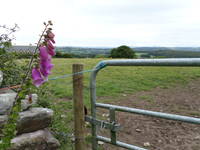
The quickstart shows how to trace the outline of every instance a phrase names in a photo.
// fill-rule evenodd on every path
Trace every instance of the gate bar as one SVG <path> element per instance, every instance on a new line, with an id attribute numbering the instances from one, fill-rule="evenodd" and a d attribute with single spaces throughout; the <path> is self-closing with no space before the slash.
<path id="1" fill-rule="evenodd" d="M 200 58 L 168 58 L 166 59 L 129 59 L 113 60 L 108 60 L 102 61 L 98 64 L 105 64 L 107 66 L 200 66 Z"/>
<path id="2" fill-rule="evenodd" d="M 200 124 L 200 118 L 189 117 L 185 116 L 178 115 L 165 113 L 159 112 L 150 111 L 146 110 L 139 109 L 126 107 L 122 106 L 112 105 L 110 104 L 96 103 L 96 107 L 102 107 L 100 108 L 110 109 L 112 108 L 116 110 L 117 111 L 133 113 L 138 114 L 150 116 L 155 117 L 167 119 L 171 120 L 175 120 L 189 123 L 196 124 Z"/>
<path id="3" fill-rule="evenodd" d="M 99 62 L 92 73 L 91 72 L 90 83 L 90 90 L 91 108 L 91 114 L 93 118 L 96 118 L 96 77 L 98 72 L 102 69 L 107 66 L 180 66 L 200 66 L 200 58 L 180 58 L 176 59 L 174 58 L 170 58 L 168 59 L 129 59 L 121 60 L 123 59 L 117 60 L 107 60 Z M 97 140 L 98 142 L 97 135 L 97 129 L 96 125 L 92 124 L 92 148 L 93 150 L 97 150 Z"/>
<path id="4" fill-rule="evenodd" d="M 118 141 L 117 140 L 115 145 L 125 148 L 131 150 L 148 150 L 143 148 L 142 148 L 132 145 L 128 144 Z M 111 144 L 112 144 L 111 139 L 101 136 L 97 136 L 97 139 L 104 142 Z"/>

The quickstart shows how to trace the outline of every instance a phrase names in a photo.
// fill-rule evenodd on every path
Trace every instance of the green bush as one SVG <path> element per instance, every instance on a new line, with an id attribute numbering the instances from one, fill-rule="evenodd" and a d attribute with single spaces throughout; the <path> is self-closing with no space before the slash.
<path id="1" fill-rule="evenodd" d="M 16 55 L 15 55 L 11 53 L 5 53 L 0 55 L 0 66 L 1 70 L 3 73 L 4 78 L 3 79 L 2 85 L 0 87 L 8 87 L 14 85 L 20 84 L 22 80 L 26 70 L 27 70 L 27 66 L 25 62 L 16 59 Z"/>
<path id="2" fill-rule="evenodd" d="M 119 47 L 118 47 L 111 50 L 111 54 L 110 57 L 115 58 L 135 58 L 136 57 L 135 52 L 129 47 L 124 45 Z"/>
<path id="3" fill-rule="evenodd" d="M 0 26 L 3 30 L 5 30 L 3 34 L 0 35 L 0 69 L 3 73 L 4 78 L 2 84 L 1 83 L 0 88 L 3 87 L 7 87 L 21 83 L 23 76 L 22 76 L 27 69 L 26 69 L 26 65 L 24 62 L 17 60 L 17 56 L 16 53 L 8 53 L 6 50 L 12 46 L 13 35 L 11 34 L 13 33 L 17 30 L 18 26 L 16 25 L 12 28 L 11 28 L 4 26 Z"/>
<path id="4" fill-rule="evenodd" d="M 16 55 L 17 59 L 30 59 L 33 54 L 33 52 L 27 51 L 22 51 L 18 52 L 11 52 Z"/>
<path id="5" fill-rule="evenodd" d="M 73 56 L 73 55 L 68 53 L 56 52 L 56 55 L 53 57 L 58 58 L 72 58 Z"/>

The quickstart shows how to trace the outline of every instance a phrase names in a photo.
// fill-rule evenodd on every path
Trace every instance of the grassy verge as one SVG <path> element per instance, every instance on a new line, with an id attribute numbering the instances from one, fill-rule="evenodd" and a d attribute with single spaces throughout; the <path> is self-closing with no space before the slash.
<path id="1" fill-rule="evenodd" d="M 97 78 L 97 95 L 98 99 L 108 102 L 110 101 L 119 100 L 123 94 L 131 94 L 138 91 L 149 90 L 156 87 L 168 88 L 176 84 L 185 84 L 192 80 L 200 77 L 200 69 L 196 67 L 133 67 L 107 67 L 100 71 Z M 48 85 L 48 89 L 50 89 L 51 96 L 49 96 L 47 101 L 51 104 L 49 106 L 55 111 L 55 116 L 52 128 L 57 134 L 57 138 L 61 141 L 62 145 L 61 150 L 71 150 L 73 146 L 71 142 L 73 130 L 72 90 L 72 77 L 71 77 L 49 81 Z M 53 72 L 50 78 L 71 73 L 73 63 L 80 63 L 84 64 L 84 70 L 92 69 L 101 59 L 54 59 L 53 61 L 55 65 Z M 90 107 L 89 94 L 89 77 L 90 73 L 84 73 L 84 101 L 85 105 L 89 108 Z M 149 97 L 145 97 L 142 99 L 151 100 Z"/>

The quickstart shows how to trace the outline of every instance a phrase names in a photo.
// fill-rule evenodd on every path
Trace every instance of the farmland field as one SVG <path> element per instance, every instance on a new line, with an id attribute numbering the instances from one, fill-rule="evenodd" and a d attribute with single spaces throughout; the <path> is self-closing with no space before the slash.
<path id="1" fill-rule="evenodd" d="M 97 78 L 97 95 L 102 97 L 103 96 L 114 96 L 116 97 L 124 93 L 132 93 L 137 91 L 146 90 L 159 86 L 165 88 L 177 83 L 186 83 L 191 80 L 200 77 L 200 72 L 199 68 L 191 67 L 107 67 L 100 72 Z M 84 70 L 89 70 L 93 68 L 97 63 L 101 61 L 101 59 L 54 59 L 55 66 L 52 74 L 50 78 L 67 74 L 71 74 L 72 66 L 73 63 L 80 63 L 84 64 Z M 71 86 L 70 82 L 72 77 L 62 79 L 58 79 L 50 82 L 51 88 L 58 98 L 62 98 L 66 97 L 71 98 L 72 94 Z M 90 88 L 89 87 L 89 73 L 84 73 L 84 84 L 86 89 Z M 88 96 L 87 91 L 85 95 L 86 99 Z"/>
<path id="2" fill-rule="evenodd" d="M 187 85 L 189 82 L 199 78 L 200 76 L 200 69 L 196 67 L 107 67 L 100 71 L 97 77 L 97 94 L 98 100 L 104 102 L 113 103 L 114 101 L 119 102 L 126 95 L 131 95 L 138 92 L 151 90 L 155 88 L 168 89 L 176 85 Z M 62 146 L 61 150 L 71 150 L 73 146 L 71 142 L 73 129 L 72 100 L 72 77 L 68 77 L 62 79 L 50 80 L 47 86 L 51 94 L 46 101 L 51 105 L 47 106 L 55 110 L 55 117 L 52 125 L 52 129 L 56 134 L 58 138 L 61 142 Z M 54 59 L 53 61 L 55 65 L 52 75 L 49 77 L 52 78 L 67 74 L 71 74 L 72 66 L 73 63 L 80 63 L 84 64 L 84 70 L 89 70 L 93 68 L 101 59 Z M 89 96 L 89 77 L 90 73 L 84 73 L 84 101 L 85 105 L 89 108 L 90 107 Z M 152 98 L 149 96 L 141 96 L 141 99 L 145 99 L 148 101 L 152 101 Z M 87 140 L 90 139 L 88 134 Z"/>

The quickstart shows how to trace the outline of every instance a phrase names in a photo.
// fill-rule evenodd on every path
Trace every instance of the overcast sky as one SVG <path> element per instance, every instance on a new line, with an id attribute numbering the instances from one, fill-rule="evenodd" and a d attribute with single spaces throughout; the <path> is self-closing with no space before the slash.
<path id="1" fill-rule="evenodd" d="M 56 40 L 57 46 L 92 46 L 90 47 L 98 46 L 105 47 L 109 46 L 114 47 L 124 44 L 130 46 L 200 46 L 200 0 L 0 0 L 1 7 L 0 20 L 0 25 L 5 24 L 11 26 L 15 23 L 19 24 L 20 29 L 16 34 L 16 44 L 33 44 L 37 41 L 38 37 L 42 30 L 44 21 L 52 20 L 54 24 L 53 30 L 56 35 Z"/>

